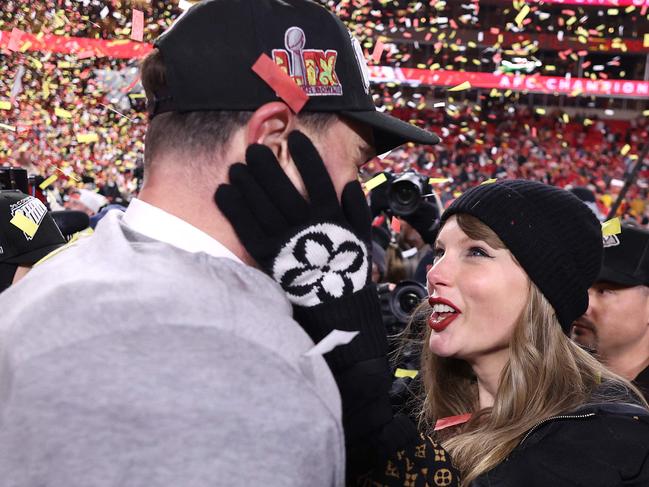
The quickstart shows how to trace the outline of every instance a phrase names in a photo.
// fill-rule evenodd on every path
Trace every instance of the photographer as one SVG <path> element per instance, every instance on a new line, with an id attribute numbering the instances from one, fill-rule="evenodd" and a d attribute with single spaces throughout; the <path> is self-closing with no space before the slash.
<path id="1" fill-rule="evenodd" d="M 400 230 L 388 245 L 387 252 L 387 281 L 396 283 L 405 279 L 413 279 L 418 282 L 425 283 L 425 274 L 418 272 L 422 258 L 430 253 L 430 246 L 434 243 L 438 230 L 440 210 L 441 206 L 428 181 L 428 177 L 411 170 L 396 175 L 386 171 L 374 176 L 385 175 L 386 181 L 372 190 L 370 194 L 370 204 L 373 218 L 381 215 L 400 219 Z"/>

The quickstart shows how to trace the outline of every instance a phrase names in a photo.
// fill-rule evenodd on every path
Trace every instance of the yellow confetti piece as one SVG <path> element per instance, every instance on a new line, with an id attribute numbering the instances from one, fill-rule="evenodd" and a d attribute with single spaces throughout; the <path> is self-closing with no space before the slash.
<path id="1" fill-rule="evenodd" d="M 71 112 L 68 111 L 61 108 L 55 108 L 55 115 L 60 118 L 72 119 L 72 115 Z"/>
<path id="2" fill-rule="evenodd" d="M 467 90 L 471 88 L 471 85 L 469 81 L 466 81 L 462 83 L 449 89 L 448 91 L 460 91 Z"/>
<path id="3" fill-rule="evenodd" d="M 418 371 L 416 370 L 411 370 L 407 369 L 397 368 L 395 371 L 395 377 L 397 378 L 401 378 L 408 377 L 413 379 L 418 375 Z"/>
<path id="4" fill-rule="evenodd" d="M 621 155 L 624 156 L 629 152 L 631 148 L 629 144 L 625 144 L 621 150 Z"/>
<path id="5" fill-rule="evenodd" d="M 485 181 L 480 184 L 482 185 L 491 184 L 496 182 L 498 180 L 495 178 L 490 178 L 492 179 L 485 180 Z"/>
<path id="6" fill-rule="evenodd" d="M 451 180 L 448 178 L 429 178 L 429 184 L 440 184 L 449 182 Z"/>
<path id="7" fill-rule="evenodd" d="M 86 134 L 78 134 L 77 133 L 76 138 L 79 143 L 87 143 L 96 142 L 100 139 L 96 133 L 88 133 Z"/>
<path id="8" fill-rule="evenodd" d="M 16 131 L 16 127 L 2 123 L 0 123 L 0 128 L 11 131 L 15 132 Z"/>
<path id="9" fill-rule="evenodd" d="M 39 189 L 44 190 L 53 183 L 57 180 L 58 176 L 57 174 L 53 174 L 42 182 L 43 183 L 39 184 Z"/>
<path id="10" fill-rule="evenodd" d="M 644 34 L 643 41 L 643 47 L 649 47 L 649 34 Z"/>
<path id="11" fill-rule="evenodd" d="M 562 115 L 562 119 L 565 124 L 568 124 L 570 121 L 569 117 L 567 113 L 563 113 Z"/>
<path id="12" fill-rule="evenodd" d="M 584 118 L 584 125 L 587 126 L 592 125 L 595 123 L 590 119 L 586 118 L 585 120 Z"/>
<path id="13" fill-rule="evenodd" d="M 644 110 L 642 113 L 643 116 L 649 116 L 649 110 Z"/>
<path id="14" fill-rule="evenodd" d="M 621 233 L 621 226 L 620 219 L 617 217 L 602 223 L 602 235 L 607 236 L 616 235 Z"/>
<path id="15" fill-rule="evenodd" d="M 544 115 L 546 114 L 546 110 L 542 108 L 537 108 L 536 107 L 535 112 L 540 115 Z"/>
<path id="16" fill-rule="evenodd" d="M 10 223 L 17 227 L 30 237 L 33 237 L 36 233 L 39 227 L 38 225 L 28 218 L 20 211 L 16 211 L 15 215 L 10 221 Z"/>
<path id="17" fill-rule="evenodd" d="M 526 18 L 530 11 L 530 8 L 526 3 L 521 9 L 515 19 L 515 21 L 518 26 L 518 27 L 522 27 L 522 24 L 525 18 Z"/>
<path id="18" fill-rule="evenodd" d="M 370 191 L 387 181 L 387 176 L 383 173 L 380 174 L 367 181 L 364 186 L 367 191 Z"/>
<path id="19" fill-rule="evenodd" d="M 0 102 L 0 110 L 9 110 L 13 107 L 12 106 L 10 101 L 3 100 L 1 101 Z"/>

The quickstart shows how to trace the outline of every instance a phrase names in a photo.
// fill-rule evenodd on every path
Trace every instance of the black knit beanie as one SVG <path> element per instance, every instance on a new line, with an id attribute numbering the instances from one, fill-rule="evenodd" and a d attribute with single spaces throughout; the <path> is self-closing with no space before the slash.
<path id="1" fill-rule="evenodd" d="M 519 179 L 483 184 L 470 189 L 453 202 L 441 217 L 443 223 L 452 215 L 462 213 L 476 217 L 494 231 L 500 238 L 553 307 L 564 332 L 568 334 L 573 321 L 584 313 L 588 306 L 588 289 L 596 280 L 602 263 L 603 251 L 601 225 L 588 207 L 569 191 L 537 182 Z"/>

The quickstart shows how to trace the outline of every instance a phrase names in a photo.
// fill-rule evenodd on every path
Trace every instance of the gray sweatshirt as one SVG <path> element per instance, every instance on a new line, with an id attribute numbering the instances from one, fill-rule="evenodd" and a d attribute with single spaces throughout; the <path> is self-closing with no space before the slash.
<path id="1" fill-rule="evenodd" d="M 314 344 L 291 316 L 291 307 L 278 285 L 259 271 L 227 259 L 185 251 L 135 233 L 122 223 L 119 211 L 104 217 L 95 234 L 36 267 L 24 280 L 0 295 L 0 487 L 101 487 L 336 486 L 344 484 L 344 443 L 339 392 L 323 357 L 303 357 Z"/>

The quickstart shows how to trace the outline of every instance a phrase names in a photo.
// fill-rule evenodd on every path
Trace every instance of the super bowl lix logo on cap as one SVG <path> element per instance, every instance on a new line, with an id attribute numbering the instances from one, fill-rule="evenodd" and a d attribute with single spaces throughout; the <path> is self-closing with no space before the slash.
<path id="1" fill-rule="evenodd" d="M 47 212 L 47 209 L 43 203 L 34 197 L 28 196 L 9 206 L 12 218 L 19 212 L 25 217 L 34 223 L 38 228 Z M 28 240 L 32 240 L 33 236 L 31 236 L 27 233 L 23 231 L 24 236 Z"/>
<path id="2" fill-rule="evenodd" d="M 272 60 L 283 70 L 310 96 L 325 96 L 329 95 L 340 96 L 344 93 L 335 71 L 338 54 L 337 50 L 304 49 L 306 42 L 306 36 L 303 30 L 296 26 L 292 26 L 285 33 L 284 39 L 286 49 L 272 49 Z"/>

